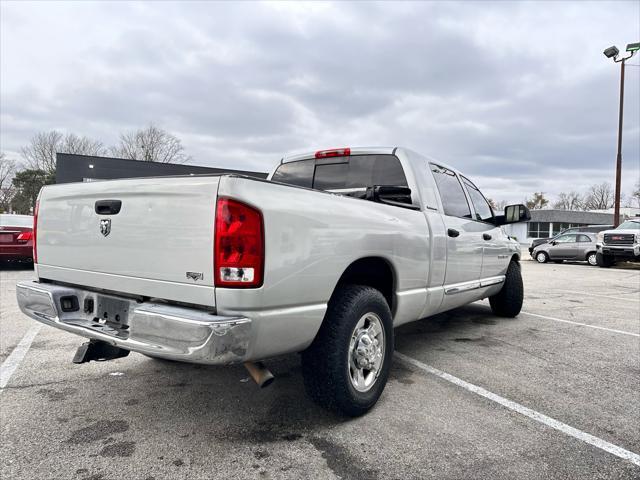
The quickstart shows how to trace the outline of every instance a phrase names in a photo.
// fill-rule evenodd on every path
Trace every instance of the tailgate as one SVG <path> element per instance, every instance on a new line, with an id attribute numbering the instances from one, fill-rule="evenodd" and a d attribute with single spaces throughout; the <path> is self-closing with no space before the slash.
<path id="1" fill-rule="evenodd" d="M 215 206 L 219 176 L 205 177 L 174 177 L 133 179 L 57 185 L 44 188 L 40 200 L 37 237 L 38 275 L 42 278 L 121 292 L 206 305 L 215 306 L 213 274 L 213 243 Z M 120 202 L 120 212 L 96 214 L 96 203 L 116 206 Z"/>

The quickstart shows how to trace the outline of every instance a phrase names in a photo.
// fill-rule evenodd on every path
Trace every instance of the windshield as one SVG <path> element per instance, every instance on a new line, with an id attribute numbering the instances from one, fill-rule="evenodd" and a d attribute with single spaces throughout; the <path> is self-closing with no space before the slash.
<path id="1" fill-rule="evenodd" d="M 627 230 L 631 229 L 635 229 L 640 230 L 640 221 L 625 221 L 616 228 L 617 229 L 627 229 Z"/>
<path id="2" fill-rule="evenodd" d="M 23 227 L 33 227 L 33 217 L 26 215 L 0 214 L 0 226 Z"/>

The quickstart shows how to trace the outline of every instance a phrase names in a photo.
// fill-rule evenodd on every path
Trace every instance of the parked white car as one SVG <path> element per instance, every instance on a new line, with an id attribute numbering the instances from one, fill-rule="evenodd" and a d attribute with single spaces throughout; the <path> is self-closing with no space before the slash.
<path id="1" fill-rule="evenodd" d="M 280 354 L 301 352 L 306 391 L 321 405 L 348 415 L 361 415 L 375 404 L 387 381 L 394 345 L 394 327 L 488 297 L 494 313 L 512 318 L 520 312 L 523 298 L 519 247 L 502 232 L 501 225 L 531 218 L 523 205 L 510 206 L 497 216 L 471 180 L 444 164 L 402 148 L 345 148 L 285 157 L 267 180 L 231 175 L 215 175 L 133 179 L 45 186 L 41 192 L 33 231 L 37 281 L 18 283 L 17 296 L 21 311 L 42 323 L 92 339 L 78 350 L 75 362 L 115 358 L 133 351 L 153 357 L 205 364 L 245 363 L 257 382 L 266 383 L 270 374 L 259 361 Z"/>

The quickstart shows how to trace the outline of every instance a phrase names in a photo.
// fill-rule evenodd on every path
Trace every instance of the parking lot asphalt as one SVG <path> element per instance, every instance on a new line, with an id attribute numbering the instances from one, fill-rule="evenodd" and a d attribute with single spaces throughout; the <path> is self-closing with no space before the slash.
<path id="1" fill-rule="evenodd" d="M 0 391 L 1 479 L 244 479 L 312 478 L 316 479 L 521 478 L 640 478 L 640 270 L 637 266 L 603 269 L 582 264 L 540 264 L 524 259 L 525 302 L 522 313 L 515 319 L 496 318 L 485 301 L 398 328 L 396 332 L 396 355 L 389 383 L 376 408 L 359 419 L 344 419 L 322 411 L 304 396 L 298 356 L 292 355 L 267 362 L 277 378 L 272 386 L 259 391 L 242 366 L 212 367 L 158 361 L 134 353 L 123 359 L 74 366 L 70 360 L 83 339 L 49 327 L 33 328 L 37 323 L 20 314 L 15 301 L 15 282 L 33 277 L 31 269 L 0 270 L 0 362 L 16 366 L 6 386 Z M 35 335 L 31 345 L 22 339 Z"/>

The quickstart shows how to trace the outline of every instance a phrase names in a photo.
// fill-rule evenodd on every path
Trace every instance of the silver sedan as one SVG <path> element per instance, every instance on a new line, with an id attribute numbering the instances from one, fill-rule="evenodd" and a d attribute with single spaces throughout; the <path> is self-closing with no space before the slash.
<path id="1" fill-rule="evenodd" d="M 563 235 L 548 243 L 541 244 L 534 249 L 533 254 L 533 258 L 540 263 L 545 263 L 549 261 L 560 263 L 565 260 L 582 261 L 587 261 L 590 265 L 597 266 L 596 257 L 596 239 L 595 234 L 587 233 L 571 233 Z"/>

